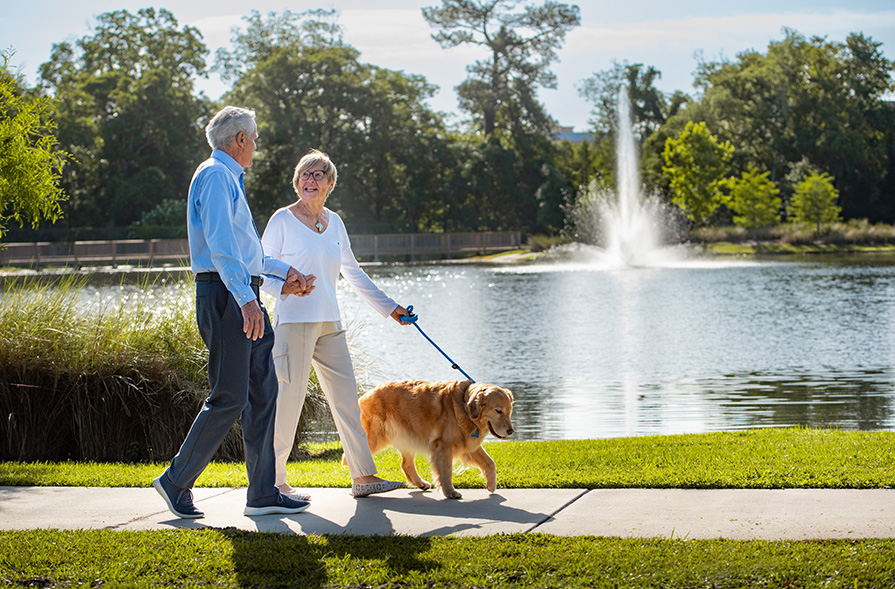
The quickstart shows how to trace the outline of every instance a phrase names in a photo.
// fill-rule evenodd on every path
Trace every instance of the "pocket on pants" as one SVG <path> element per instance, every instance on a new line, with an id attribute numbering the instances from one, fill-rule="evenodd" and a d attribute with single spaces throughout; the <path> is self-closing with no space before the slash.
<path id="1" fill-rule="evenodd" d="M 275 343 L 272 350 L 273 361 L 278 381 L 289 383 L 290 381 L 288 355 L 288 347 L 286 343 Z"/>

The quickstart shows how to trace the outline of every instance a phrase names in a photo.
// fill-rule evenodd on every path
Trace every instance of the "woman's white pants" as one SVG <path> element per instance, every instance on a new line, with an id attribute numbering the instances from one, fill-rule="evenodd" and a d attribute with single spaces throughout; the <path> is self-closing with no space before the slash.
<path id="1" fill-rule="evenodd" d="M 344 330 L 340 321 L 308 323 L 284 323 L 276 326 L 273 354 L 279 386 L 275 423 L 274 446 L 276 457 L 276 485 L 287 483 L 286 462 L 292 449 L 301 412 L 306 395 L 312 364 L 330 408 L 345 453 L 352 478 L 376 474 L 377 470 L 370 452 L 366 434 L 361 423 L 356 380 Z"/>

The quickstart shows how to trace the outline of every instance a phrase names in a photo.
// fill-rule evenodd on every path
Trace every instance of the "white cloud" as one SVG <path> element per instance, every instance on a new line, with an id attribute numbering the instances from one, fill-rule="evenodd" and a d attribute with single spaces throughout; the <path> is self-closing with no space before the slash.
<path id="1" fill-rule="evenodd" d="M 881 23 L 892 23 L 883 27 L 891 34 L 895 29 L 895 11 L 861 12 L 838 10 L 813 13 L 772 13 L 732 15 L 720 17 L 700 17 L 660 20 L 647 20 L 620 24 L 616 26 L 594 25 L 580 27 L 570 32 L 563 54 L 571 56 L 599 51 L 607 51 L 622 55 L 627 50 L 651 50 L 660 51 L 667 48 L 696 50 L 702 47 L 724 45 L 733 53 L 749 49 L 764 50 L 771 40 L 784 38 L 783 27 L 792 28 L 809 37 L 820 34 L 832 40 L 844 41 L 846 35 L 851 32 L 880 29 Z"/>
<path id="2" fill-rule="evenodd" d="M 405 69 L 417 74 L 431 69 L 433 64 L 460 64 L 461 68 L 483 56 L 480 48 L 463 46 L 447 50 L 441 48 L 430 36 L 436 31 L 423 19 L 420 9 L 357 9 L 342 11 L 340 18 L 344 31 L 345 41 L 361 51 L 363 61 L 391 69 Z"/>
<path id="3" fill-rule="evenodd" d="M 229 44 L 232 35 L 231 31 L 234 26 L 244 28 L 245 23 L 242 19 L 242 15 L 238 14 L 230 14 L 226 15 L 204 16 L 190 21 L 186 21 L 182 24 L 191 26 L 196 28 L 202 33 L 204 42 L 213 52 L 216 48 Z"/>

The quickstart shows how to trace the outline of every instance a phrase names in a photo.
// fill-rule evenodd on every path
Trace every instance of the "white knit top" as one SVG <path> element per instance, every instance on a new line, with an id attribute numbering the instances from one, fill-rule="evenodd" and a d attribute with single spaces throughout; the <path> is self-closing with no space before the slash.
<path id="1" fill-rule="evenodd" d="M 265 255 L 284 261 L 302 273 L 316 275 L 315 288 L 309 296 L 280 295 L 284 281 L 274 278 L 265 277 L 262 289 L 277 297 L 272 320 L 274 327 L 280 323 L 302 323 L 332 321 L 340 321 L 340 312 L 335 289 L 340 272 L 358 295 L 385 318 L 398 307 L 397 303 L 376 286 L 359 265 L 351 249 L 349 238 L 343 222 L 337 214 L 327 208 L 329 222 L 323 233 L 319 233 L 303 224 L 289 209 L 284 207 L 276 211 L 271 217 L 262 237 L 262 243 Z"/>

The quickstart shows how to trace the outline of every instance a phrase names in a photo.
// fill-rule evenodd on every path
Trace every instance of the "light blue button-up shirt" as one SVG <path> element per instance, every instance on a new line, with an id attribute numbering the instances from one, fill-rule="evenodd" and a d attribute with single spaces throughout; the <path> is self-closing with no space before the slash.
<path id="1" fill-rule="evenodd" d="M 243 184 L 244 168 L 224 151 L 214 150 L 210 158 L 199 165 L 192 179 L 189 190 L 187 218 L 192 272 L 216 272 L 241 307 L 256 297 L 250 285 L 251 277 L 264 275 L 284 280 L 290 267 L 287 263 L 264 255 L 262 245 L 246 199 Z"/>

